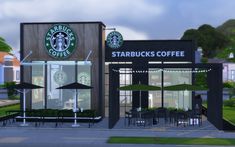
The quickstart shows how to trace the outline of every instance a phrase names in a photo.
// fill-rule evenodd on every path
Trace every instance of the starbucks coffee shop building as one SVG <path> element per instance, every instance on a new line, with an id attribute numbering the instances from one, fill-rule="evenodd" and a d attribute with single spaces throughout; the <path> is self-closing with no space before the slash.
<path id="1" fill-rule="evenodd" d="M 106 26 L 101 22 L 62 22 L 60 23 L 21 23 L 21 81 L 33 83 L 44 87 L 44 89 L 37 89 L 27 93 L 27 97 L 26 101 L 28 109 L 72 109 L 74 93 L 70 90 L 55 89 L 58 87 L 72 83 L 76 81 L 83 84 L 92 86 L 92 89 L 83 90 L 79 90 L 78 99 L 77 103 L 79 108 L 88 109 L 95 109 L 98 114 L 109 119 L 109 129 L 115 125 L 119 118 L 123 116 L 125 111 L 140 107 L 139 96 L 139 92 L 135 91 L 117 91 L 118 87 L 138 83 L 157 86 L 161 87 L 185 83 L 194 85 L 196 72 L 207 72 L 207 81 L 209 89 L 207 93 L 208 116 L 208 120 L 218 128 L 223 130 L 222 115 L 222 64 L 195 64 L 195 56 L 196 44 L 190 40 L 123 40 L 122 35 L 116 31 L 112 31 L 105 39 Z M 164 107 L 172 107 L 186 109 L 194 109 L 197 103 L 194 92 L 188 91 L 167 91 L 162 90 L 158 91 L 141 92 L 141 108 Z"/>

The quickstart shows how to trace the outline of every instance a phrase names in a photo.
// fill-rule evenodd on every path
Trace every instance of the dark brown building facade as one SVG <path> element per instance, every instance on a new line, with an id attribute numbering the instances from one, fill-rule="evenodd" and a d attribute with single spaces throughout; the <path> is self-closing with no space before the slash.
<path id="1" fill-rule="evenodd" d="M 73 108 L 73 102 L 74 92 L 70 90 L 58 90 L 57 87 L 71 83 L 76 81 L 88 85 L 92 85 L 93 89 L 91 90 L 79 90 L 78 99 L 78 107 L 85 109 L 95 109 L 100 114 L 104 114 L 104 86 L 104 53 L 104 31 L 105 25 L 100 22 L 89 22 L 67 23 L 62 22 L 60 23 L 21 23 L 21 58 L 24 62 L 21 67 L 21 81 L 33 83 L 45 87 L 44 89 L 33 90 L 32 92 L 27 95 L 27 108 L 38 109 L 48 108 L 55 109 L 68 109 Z"/>

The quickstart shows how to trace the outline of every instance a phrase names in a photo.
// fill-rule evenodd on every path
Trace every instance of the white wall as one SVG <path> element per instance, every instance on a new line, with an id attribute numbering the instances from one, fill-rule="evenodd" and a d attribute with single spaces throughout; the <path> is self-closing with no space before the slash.
<path id="1" fill-rule="evenodd" d="M 14 74 L 13 81 L 17 82 L 18 84 L 20 81 L 20 67 L 18 66 L 19 67 L 13 66 L 13 70 Z M 18 74 L 18 75 L 17 76 L 17 74 Z"/>
<path id="2" fill-rule="evenodd" d="M 223 82 L 230 81 L 235 81 L 235 67 L 235 63 L 223 63 Z M 233 70 L 234 72 L 232 72 Z"/>
<path id="3" fill-rule="evenodd" d="M 3 84 L 4 82 L 4 69 L 3 65 L 0 65 L 0 84 Z"/>

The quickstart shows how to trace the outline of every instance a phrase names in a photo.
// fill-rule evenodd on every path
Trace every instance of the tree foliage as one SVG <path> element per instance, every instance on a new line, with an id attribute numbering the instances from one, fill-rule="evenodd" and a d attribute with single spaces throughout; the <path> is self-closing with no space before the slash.
<path id="1" fill-rule="evenodd" d="M 222 49 L 228 45 L 229 43 L 229 38 L 220 32 L 218 31 L 213 27 L 207 24 L 203 24 L 205 25 L 201 25 L 198 29 L 190 29 L 185 31 L 183 36 L 180 38 L 183 40 L 194 40 L 196 41 L 198 46 L 202 47 L 203 51 L 203 56 L 209 58 L 214 57 L 216 54 L 216 52 Z"/>
<path id="2" fill-rule="evenodd" d="M 227 36 L 233 36 L 234 38 L 235 34 L 235 19 L 231 19 L 227 21 L 221 25 L 216 28 L 217 30 Z"/>
<path id="3" fill-rule="evenodd" d="M 228 81 L 224 83 L 223 84 L 223 88 L 227 89 L 229 93 L 229 99 L 231 99 L 235 94 L 235 82 L 233 81 Z"/>
<path id="4" fill-rule="evenodd" d="M 205 73 L 196 73 L 195 76 L 195 85 L 204 87 L 208 87 L 207 82 L 207 74 Z"/>
<path id="5" fill-rule="evenodd" d="M 12 50 L 12 48 L 10 47 L 11 46 L 6 43 L 4 38 L 0 37 L 0 51 L 7 52 L 11 52 Z"/>

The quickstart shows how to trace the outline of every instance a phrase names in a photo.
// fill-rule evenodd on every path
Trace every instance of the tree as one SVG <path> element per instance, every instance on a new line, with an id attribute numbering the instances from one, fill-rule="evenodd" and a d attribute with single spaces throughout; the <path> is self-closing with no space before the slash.
<path id="1" fill-rule="evenodd" d="M 218 51 L 222 49 L 227 46 L 229 42 L 229 38 L 223 34 L 219 32 L 213 27 L 209 25 L 205 24 L 198 28 L 198 30 L 203 37 L 204 37 L 204 41 L 202 45 L 202 48 L 204 48 L 203 53 L 208 57 L 214 57 L 217 51 Z"/>
<path id="2" fill-rule="evenodd" d="M 8 52 L 8 53 L 12 51 L 12 48 L 5 42 L 5 38 L 4 40 L 1 36 L 0 39 L 0 51 L 7 52 Z"/>
<path id="3" fill-rule="evenodd" d="M 181 40 L 192 40 L 196 41 L 199 46 L 202 44 L 203 44 L 204 40 L 203 36 L 202 35 L 198 30 L 194 29 L 190 29 L 185 31 L 183 36 L 182 36 Z"/>
<path id="4" fill-rule="evenodd" d="M 201 46 L 203 50 L 203 56 L 209 58 L 214 57 L 218 51 L 222 49 L 228 45 L 229 43 L 229 38 L 215 29 L 215 28 L 207 24 L 203 24 L 205 25 L 201 25 L 198 29 L 190 29 L 185 31 L 184 34 L 181 39 L 187 39 L 194 40 L 197 42 L 198 46 Z"/>
<path id="5" fill-rule="evenodd" d="M 224 23 L 216 28 L 219 32 L 223 33 L 224 35 L 234 37 L 235 35 L 235 19 L 230 19 Z"/>
<path id="6" fill-rule="evenodd" d="M 204 87 L 208 87 L 207 82 L 207 74 L 205 73 L 196 73 L 195 76 L 195 85 Z"/>

